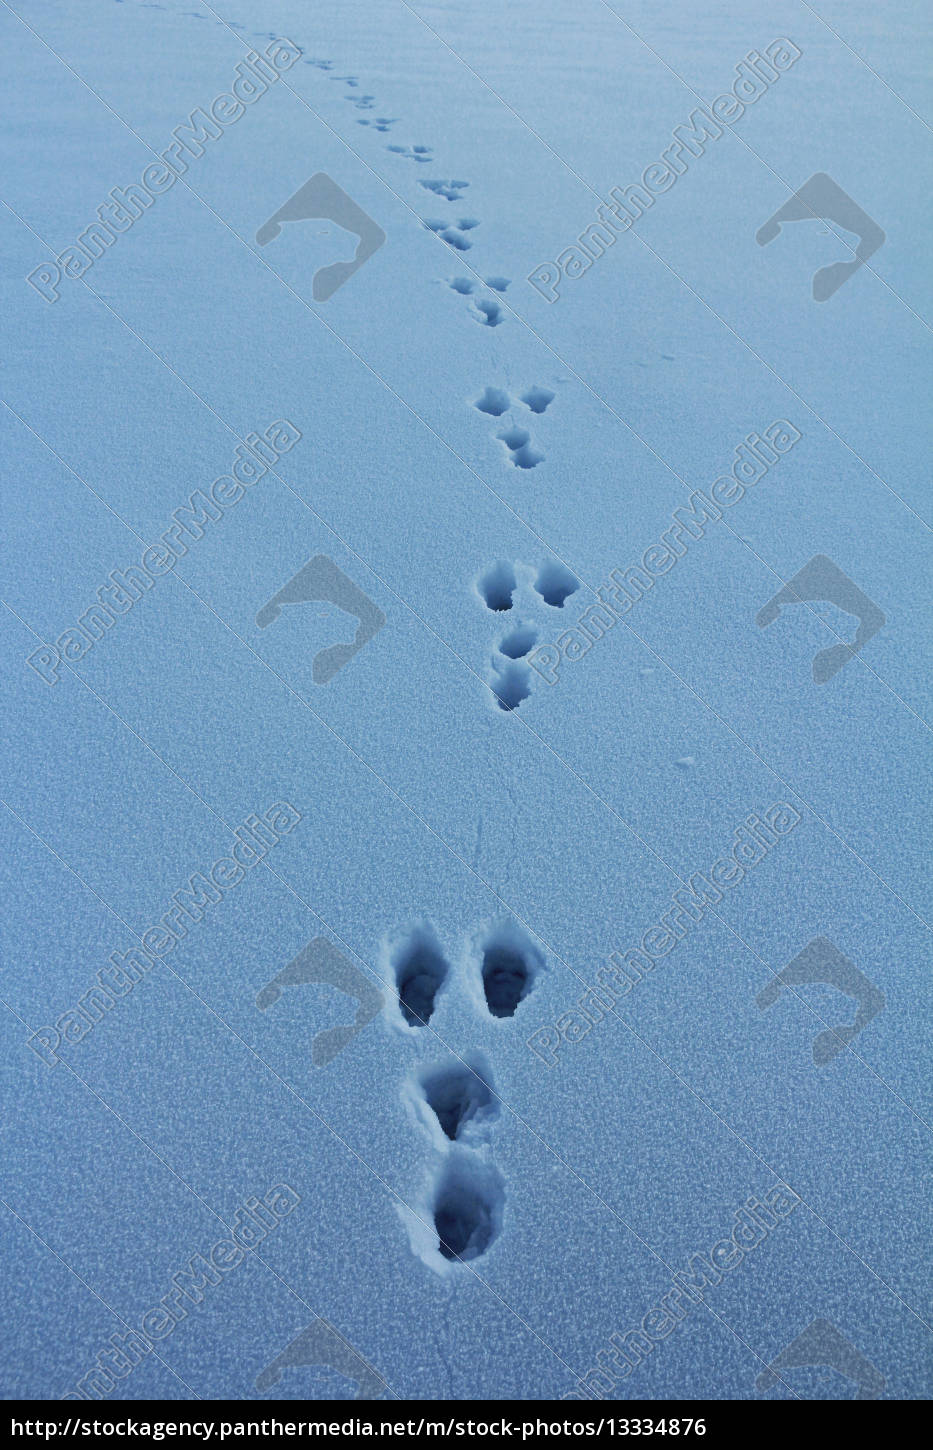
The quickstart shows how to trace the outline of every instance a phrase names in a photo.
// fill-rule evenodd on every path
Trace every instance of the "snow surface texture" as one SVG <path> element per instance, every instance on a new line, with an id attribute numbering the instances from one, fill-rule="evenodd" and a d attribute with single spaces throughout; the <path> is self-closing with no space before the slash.
<path id="1" fill-rule="evenodd" d="M 322 4 L 16 0 L 0 14 L 9 77 L 3 136 L 5 782 L 4 787 L 4 1395 L 170 1397 L 807 1397 L 929 1394 L 927 1214 L 930 794 L 927 776 L 929 520 L 926 324 L 929 178 L 920 4 L 781 0 L 736 4 L 343 0 Z M 639 184 L 698 106 L 731 91 L 740 61 L 782 37 L 800 52 L 670 178 L 656 168 L 645 213 L 576 262 L 569 252 L 614 189 Z M 302 53 L 234 116 L 172 182 L 158 160 L 193 110 L 231 92 L 240 62 L 279 39 Z M 223 476 L 213 516 L 175 559 L 149 552 L 150 582 L 76 628 L 116 572 L 138 564 L 193 495 Z M 116 189 L 148 175 L 152 199 L 69 277 L 67 252 Z M 140 978 L 96 975 L 144 935 L 165 956 Z M 216 864 L 211 898 L 152 934 L 190 878 Z M 178 1297 L 172 1278 L 229 1236 L 203 1289 Z M 781 419 L 785 451 L 758 466 L 736 450 Z M 696 489 L 722 514 L 662 540 Z M 234 832 L 256 812 L 278 827 L 253 853 Z M 674 914 L 672 896 L 701 872 L 708 900 Z M 268 472 L 242 446 L 265 432 L 281 448 Z M 637 565 L 634 604 L 596 590 Z M 696 1254 L 708 1265 L 701 1290 L 671 1291 Z M 603 969 L 636 950 L 634 986 Z"/>

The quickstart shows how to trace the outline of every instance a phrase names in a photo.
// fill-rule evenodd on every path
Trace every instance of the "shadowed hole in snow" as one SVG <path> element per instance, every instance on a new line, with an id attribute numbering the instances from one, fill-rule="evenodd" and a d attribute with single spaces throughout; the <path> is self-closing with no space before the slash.
<path id="1" fill-rule="evenodd" d="M 470 249 L 472 245 L 462 233 L 453 228 L 447 228 L 439 233 L 442 239 L 450 246 L 459 251 L 465 251 Z"/>
<path id="2" fill-rule="evenodd" d="M 542 961 L 539 952 L 514 928 L 503 928 L 488 938 L 483 948 L 482 963 L 482 983 L 487 1006 L 492 1016 L 501 1018 L 513 1016 L 519 1004 L 530 992 Z"/>
<path id="3" fill-rule="evenodd" d="M 579 582 L 569 569 L 557 560 L 549 560 L 541 567 L 534 587 L 548 605 L 562 608 L 567 598 L 579 589 Z"/>
<path id="4" fill-rule="evenodd" d="M 477 319 L 485 326 L 495 327 L 501 324 L 505 319 L 503 310 L 499 303 L 493 299 L 481 298 L 474 303 L 475 310 L 482 315 Z"/>
<path id="5" fill-rule="evenodd" d="M 416 930 L 396 952 L 394 966 L 400 1009 L 405 1022 L 411 1027 L 421 1027 L 427 1024 L 434 1011 L 436 996 L 448 974 L 448 967 L 433 936 L 425 930 Z"/>
<path id="6" fill-rule="evenodd" d="M 445 1259 L 470 1261 L 481 1257 L 493 1242 L 501 1228 L 504 1199 L 502 1180 L 494 1170 L 471 1159 L 452 1158 L 445 1169 L 436 1193 L 434 1209 L 434 1223 L 439 1239 L 438 1250 Z"/>
<path id="7" fill-rule="evenodd" d="M 555 393 L 547 389 L 533 386 L 521 395 L 521 400 L 533 413 L 542 414 L 554 399 Z"/>
<path id="8" fill-rule="evenodd" d="M 520 661 L 514 661 L 505 666 L 494 678 L 492 686 L 497 698 L 497 703 L 500 709 L 507 712 L 514 710 L 531 695 L 531 671 L 529 666 Z"/>
<path id="9" fill-rule="evenodd" d="M 505 611 L 511 609 L 513 594 L 517 586 L 514 568 L 510 563 L 501 562 L 492 566 L 479 581 L 479 590 L 488 608 L 494 611 Z"/>
<path id="10" fill-rule="evenodd" d="M 526 656 L 537 641 L 538 636 L 535 627 L 530 625 L 517 627 L 504 637 L 499 646 L 499 651 L 510 659 L 517 660 Z"/>
<path id="11" fill-rule="evenodd" d="M 510 396 L 503 390 L 487 386 L 481 398 L 474 403 L 476 409 L 491 416 L 499 417 L 510 408 Z"/>
<path id="12" fill-rule="evenodd" d="M 531 469 L 544 460 L 544 455 L 540 453 L 532 446 L 528 432 L 522 428 L 513 427 L 500 432 L 497 436 L 509 449 L 511 460 L 514 466 L 525 469 Z"/>
<path id="13" fill-rule="evenodd" d="M 468 1124 L 496 1116 L 497 1105 L 486 1082 L 479 1073 L 461 1062 L 452 1065 L 428 1070 L 422 1075 L 421 1084 L 425 1100 L 434 1113 L 447 1138 L 456 1141 Z"/>

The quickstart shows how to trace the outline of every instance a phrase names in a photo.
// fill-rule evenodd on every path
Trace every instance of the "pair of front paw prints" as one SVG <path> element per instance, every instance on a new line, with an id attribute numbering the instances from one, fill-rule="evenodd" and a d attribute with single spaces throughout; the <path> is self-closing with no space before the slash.
<path id="1" fill-rule="evenodd" d="M 402 1095 L 425 1145 L 420 1183 L 407 1197 L 411 1206 L 399 1209 L 414 1254 L 441 1276 L 484 1256 L 503 1230 L 507 1183 L 495 1160 L 494 1130 L 500 1109 L 491 1065 L 483 1053 L 470 1051 L 438 1062 L 436 1056 L 422 1061 L 406 1078 Z M 478 1019 L 510 1020 L 532 991 L 545 959 L 533 940 L 510 920 L 476 935 L 458 968 L 452 967 L 432 927 L 423 924 L 396 941 L 389 958 L 396 986 L 398 1022 L 414 1050 L 431 1050 L 440 1044 L 428 1026 L 444 993 L 458 990 L 469 998 Z"/>
<path id="2" fill-rule="evenodd" d="M 551 611 L 563 609 L 567 601 L 580 587 L 580 582 L 566 566 L 552 557 L 536 570 L 520 563 L 501 561 L 491 566 L 477 581 L 476 590 L 488 610 L 495 614 L 509 617 L 498 635 L 487 674 L 498 708 L 506 713 L 515 709 L 531 695 L 534 673 L 526 658 L 539 641 L 543 626 L 551 617 Z"/>

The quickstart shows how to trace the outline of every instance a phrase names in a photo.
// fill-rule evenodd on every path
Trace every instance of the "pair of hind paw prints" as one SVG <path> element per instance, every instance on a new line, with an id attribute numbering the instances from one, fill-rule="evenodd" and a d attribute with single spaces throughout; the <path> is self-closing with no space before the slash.
<path id="1" fill-rule="evenodd" d="M 502 561 L 490 567 L 477 582 L 477 592 L 488 610 L 497 614 L 510 614 L 506 628 L 499 634 L 492 657 L 491 668 L 487 677 L 499 709 L 506 712 L 514 710 L 531 695 L 534 673 L 526 658 L 538 641 L 540 631 L 534 617 L 550 619 L 550 611 L 563 608 L 568 598 L 580 588 L 580 582 L 570 570 L 556 559 L 549 559 L 536 571 L 524 565 Z M 515 605 L 516 595 L 523 601 L 519 610 Z"/>
<path id="2" fill-rule="evenodd" d="M 406 146 L 396 145 L 389 145 L 386 150 L 405 159 L 409 159 L 421 164 L 428 163 L 433 159 L 433 149 L 423 145 Z M 367 124 L 364 120 L 359 124 Z"/>
<path id="3" fill-rule="evenodd" d="M 494 1129 L 500 1106 L 488 1060 L 477 1051 L 443 1061 L 422 1062 L 408 1077 L 402 1093 L 413 1120 L 430 1145 L 420 1184 L 399 1211 L 414 1254 L 439 1275 L 451 1272 L 458 1263 L 468 1263 L 484 1256 L 503 1230 L 506 1183 L 494 1160 Z M 458 975 L 479 1019 L 509 1020 L 531 993 L 545 959 L 529 937 L 510 921 L 481 932 L 471 940 Z M 397 942 L 391 953 L 400 1024 L 413 1043 L 434 1042 L 433 1034 L 423 1034 L 445 994 L 453 989 L 453 971 L 432 928 L 422 925 Z"/>
<path id="4" fill-rule="evenodd" d="M 545 461 L 545 455 L 535 445 L 528 429 L 515 422 L 517 408 L 521 405 L 535 415 L 543 415 L 556 395 L 553 391 L 535 385 L 522 393 L 516 402 L 504 389 L 487 386 L 482 396 L 473 403 L 474 408 L 485 415 L 499 419 L 509 418 L 496 433 L 496 438 L 504 445 L 508 459 L 513 466 L 523 469 L 531 469 Z"/>

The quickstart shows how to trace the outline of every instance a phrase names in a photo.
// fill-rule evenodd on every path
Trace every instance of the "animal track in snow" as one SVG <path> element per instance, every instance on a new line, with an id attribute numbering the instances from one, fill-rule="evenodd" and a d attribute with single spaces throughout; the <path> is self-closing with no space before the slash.
<path id="1" fill-rule="evenodd" d="M 481 976 L 486 1004 L 491 1015 L 498 1018 L 513 1017 L 519 1005 L 530 993 L 543 963 L 541 954 L 528 937 L 510 921 L 491 931 L 482 944 Z"/>
<path id="2" fill-rule="evenodd" d="M 475 296 L 480 286 L 474 278 L 458 276 L 447 281 L 447 285 L 459 295 L 473 299 L 469 304 L 469 310 L 475 321 L 485 326 L 496 327 L 506 320 L 506 312 L 502 305 L 495 297 Z M 503 292 L 508 285 L 507 279 L 499 277 L 487 281 L 487 286 L 492 286 L 495 282 L 497 291 Z M 440 224 L 431 223 L 430 229 L 441 231 Z"/>
<path id="3" fill-rule="evenodd" d="M 415 1029 L 425 1027 L 433 1014 L 438 994 L 447 977 L 449 968 L 432 933 L 428 928 L 420 927 L 411 932 L 406 940 L 397 945 L 392 957 L 392 962 L 397 988 L 399 1009 L 403 1019 L 408 1026 Z"/>
<path id="4" fill-rule="evenodd" d="M 520 400 L 533 412 L 537 414 L 543 414 L 556 395 L 553 391 L 538 387 L 532 387 L 522 394 Z"/>
<path id="5" fill-rule="evenodd" d="M 447 180 L 422 180 L 419 185 L 450 202 L 459 201 L 462 193 L 469 185 L 467 181 Z"/>
<path id="6" fill-rule="evenodd" d="M 526 601 L 539 600 L 533 607 L 563 608 L 566 600 L 581 586 L 576 576 L 557 560 L 549 559 L 536 571 L 523 567 L 524 582 L 519 584 L 518 566 L 508 561 L 499 561 L 486 570 L 476 582 L 477 593 L 490 612 L 501 614 L 512 611 L 519 589 L 526 590 Z M 539 628 L 531 618 L 511 619 L 495 645 L 487 678 L 497 707 L 506 713 L 518 708 L 532 693 L 534 674 L 526 658 L 539 640 Z M 481 411 L 497 417 L 509 407 L 508 395 L 501 390 L 488 388 L 475 405 Z"/>
<path id="7" fill-rule="evenodd" d="M 505 314 L 500 304 L 494 299 L 480 298 L 475 301 L 472 309 L 477 315 L 477 320 L 486 326 L 496 327 L 505 320 Z"/>
<path id="8" fill-rule="evenodd" d="M 532 687 L 531 669 L 521 661 L 511 661 L 507 663 L 494 665 L 492 687 L 495 693 L 498 706 L 501 710 L 508 712 L 515 709 L 530 696 Z"/>
<path id="9" fill-rule="evenodd" d="M 455 1141 L 465 1138 L 475 1141 L 488 1135 L 488 1127 L 498 1115 L 498 1101 L 494 1098 L 487 1080 L 489 1073 L 476 1060 L 472 1063 L 456 1061 L 445 1065 L 426 1068 L 418 1076 L 418 1091 L 447 1139 Z"/>
<path id="10" fill-rule="evenodd" d="M 419 1129 L 426 1134 L 431 1147 L 421 1185 L 396 1209 L 407 1230 L 413 1253 L 437 1274 L 446 1275 L 456 1272 L 455 1264 L 472 1262 L 486 1254 L 503 1230 L 506 1195 L 504 1177 L 494 1161 L 495 1129 L 501 1106 L 486 1057 L 475 1052 L 441 1061 L 423 1061 L 403 1082 L 401 1096 Z M 472 937 L 462 959 L 468 970 L 464 983 L 475 1013 L 489 1028 L 493 1022 L 500 1024 L 495 1031 L 509 1031 L 507 1023 L 528 997 L 545 962 L 535 942 L 513 921 L 507 919 L 480 929 Z M 426 955 L 434 965 L 444 958 L 435 933 L 425 924 L 398 941 L 392 959 L 398 981 L 407 980 L 414 963 L 416 977 L 422 975 Z"/>
<path id="11" fill-rule="evenodd" d="M 523 469 L 532 469 L 545 460 L 545 455 L 537 451 L 532 445 L 530 435 L 527 430 L 516 427 L 510 427 L 500 432 L 496 435 L 505 445 L 511 456 L 511 461 L 513 465 Z"/>
<path id="12" fill-rule="evenodd" d="M 508 611 L 512 608 L 514 594 L 517 587 L 517 582 L 514 567 L 507 563 L 498 563 L 491 567 L 481 579 L 478 586 L 481 596 L 489 609 L 498 612 Z"/>
<path id="13" fill-rule="evenodd" d="M 403 158 L 413 160 L 418 163 L 426 163 L 431 161 L 432 157 L 431 148 L 423 146 L 414 146 L 390 145 L 386 149 L 390 152 Z M 385 126 L 381 128 L 377 124 L 377 129 L 389 129 Z"/>
<path id="14" fill-rule="evenodd" d="M 462 1153 L 453 1153 L 447 1161 L 437 1185 L 434 1206 L 434 1225 L 437 1232 L 439 1252 L 444 1259 L 467 1262 L 481 1257 L 488 1249 L 501 1229 L 505 1194 L 501 1176 L 495 1168 Z"/>
<path id="15" fill-rule="evenodd" d="M 500 642 L 499 651 L 509 659 L 516 660 L 523 658 L 528 655 L 538 640 L 538 630 L 534 625 L 520 624 L 508 632 Z"/>
<path id="16" fill-rule="evenodd" d="M 503 390 L 487 386 L 481 398 L 474 403 L 475 409 L 494 417 L 500 417 L 511 408 L 511 400 L 507 392 Z"/>
<path id="17" fill-rule="evenodd" d="M 580 588 L 580 582 L 572 572 L 558 560 L 550 559 L 540 568 L 534 587 L 547 605 L 558 608 L 562 608 L 567 599 Z"/>
<path id="18" fill-rule="evenodd" d="M 502 417 L 520 404 L 536 415 L 542 415 L 556 396 L 553 391 L 535 385 L 521 394 L 517 403 L 505 390 L 487 386 L 482 396 L 473 402 L 473 406 L 479 411 L 493 417 Z M 495 437 L 505 445 L 510 462 L 515 466 L 526 470 L 534 468 L 545 460 L 545 456 L 534 443 L 528 430 L 515 422 L 513 415 L 508 426 L 497 432 Z M 495 326 L 498 319 L 494 314 L 486 318 L 487 325 Z M 481 306 L 482 299 L 476 305 Z"/>
<path id="19" fill-rule="evenodd" d="M 447 222 L 443 220 L 424 218 L 422 223 L 427 229 L 436 233 L 453 248 L 460 251 L 467 251 L 472 247 L 472 243 L 466 235 L 462 227 L 452 226 Z M 478 225 L 478 223 L 471 223 L 471 225 Z M 469 226 L 466 230 L 472 229 Z"/>

